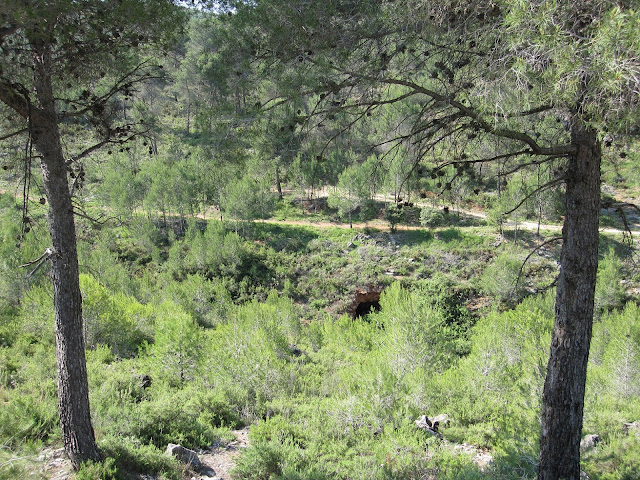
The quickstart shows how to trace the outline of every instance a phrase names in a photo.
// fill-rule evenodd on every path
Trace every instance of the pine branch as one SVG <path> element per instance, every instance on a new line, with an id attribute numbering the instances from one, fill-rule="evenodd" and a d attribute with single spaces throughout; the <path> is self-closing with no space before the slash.
<path id="1" fill-rule="evenodd" d="M 15 136 L 28 132 L 28 128 L 23 128 L 23 129 L 1 136 L 0 137 L 0 141 L 6 140 Z"/>
<path id="2" fill-rule="evenodd" d="M 547 245 L 564 239 L 561 237 L 554 237 L 540 244 L 534 249 L 529 253 L 521 265 L 520 269 L 512 290 L 511 295 L 515 293 L 521 277 L 525 266 L 528 261 L 533 255 L 536 252 L 541 248 Z M 554 285 L 557 280 L 557 279 L 550 285 Z M 546 287 L 547 289 L 551 287 Z"/>
<path id="3" fill-rule="evenodd" d="M 508 215 L 512 213 L 522 206 L 525 202 L 533 196 L 545 190 L 563 182 L 565 180 L 564 176 L 553 180 L 539 187 L 529 194 L 524 197 L 524 199 L 519 202 L 515 207 L 508 211 L 504 212 L 504 215 Z"/>

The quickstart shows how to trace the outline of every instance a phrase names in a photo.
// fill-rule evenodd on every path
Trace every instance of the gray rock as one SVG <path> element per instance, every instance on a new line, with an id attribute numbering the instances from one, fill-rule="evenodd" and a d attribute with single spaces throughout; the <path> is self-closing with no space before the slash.
<path id="1" fill-rule="evenodd" d="M 435 432 L 438 432 L 439 428 L 448 426 L 450 420 L 447 414 L 441 414 L 434 417 L 429 417 L 425 415 L 420 416 L 415 422 L 418 429 L 429 429 Z"/>
<path id="2" fill-rule="evenodd" d="M 580 443 L 580 448 L 581 452 L 585 452 L 595 448 L 602 438 L 597 434 L 589 434 L 582 439 Z"/>
<path id="3" fill-rule="evenodd" d="M 195 470 L 201 469 L 202 465 L 196 452 L 192 450 L 186 448 L 180 445 L 169 443 L 165 453 L 175 457 L 182 463 L 183 463 Z"/>
<path id="4" fill-rule="evenodd" d="M 432 424 L 436 430 L 437 430 L 442 427 L 446 427 L 450 424 L 450 420 L 447 414 L 441 414 L 431 419 Z"/>
<path id="5" fill-rule="evenodd" d="M 636 421 L 634 422 L 630 422 L 624 423 L 622 428 L 623 432 L 627 435 L 631 432 L 635 433 L 636 436 L 640 436 L 640 422 Z"/>
<path id="6" fill-rule="evenodd" d="M 438 438 L 442 438 L 442 435 L 438 432 L 439 422 L 434 423 L 434 419 L 441 416 L 435 417 L 432 419 L 425 415 L 422 415 L 415 420 L 416 427 L 421 430 L 425 431 L 425 432 L 438 437 Z"/>
<path id="7" fill-rule="evenodd" d="M 202 464 L 200 468 L 198 470 L 199 473 L 203 475 L 202 479 L 213 479 L 217 478 L 215 470 L 209 466 L 204 464 Z"/>

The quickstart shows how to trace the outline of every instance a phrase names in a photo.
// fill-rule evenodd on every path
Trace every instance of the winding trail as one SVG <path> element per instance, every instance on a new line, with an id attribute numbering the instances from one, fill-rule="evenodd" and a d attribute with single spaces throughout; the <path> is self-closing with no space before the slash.
<path id="1" fill-rule="evenodd" d="M 247 446 L 249 442 L 248 438 L 249 426 L 242 429 L 231 431 L 237 439 L 228 444 L 219 446 L 213 445 L 211 450 L 199 456 L 201 462 L 208 467 L 215 471 L 214 479 L 219 480 L 232 480 L 230 472 L 235 465 L 236 459 Z"/>

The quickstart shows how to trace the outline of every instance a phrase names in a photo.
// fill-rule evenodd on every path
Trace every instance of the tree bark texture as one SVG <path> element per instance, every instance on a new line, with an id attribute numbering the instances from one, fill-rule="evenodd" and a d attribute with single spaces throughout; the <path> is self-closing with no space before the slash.
<path id="1" fill-rule="evenodd" d="M 83 462 L 90 460 L 97 461 L 100 457 L 91 421 L 82 319 L 82 301 L 79 283 L 79 270 L 73 208 L 70 194 L 65 161 L 61 145 L 50 75 L 50 54 L 47 48 L 36 48 L 34 78 L 38 107 L 30 114 L 32 141 L 40 153 L 43 184 L 49 204 L 48 220 L 53 250 L 50 260 L 54 300 L 56 345 L 58 372 L 58 407 L 65 450 L 76 469 Z"/>
<path id="2" fill-rule="evenodd" d="M 566 182 L 566 215 L 563 228 L 563 242 L 560 273 L 558 280 L 555 307 L 555 320 L 550 355 L 544 388 L 541 424 L 540 457 L 537 480 L 580 480 L 580 456 L 579 447 L 582 428 L 587 364 L 592 330 L 596 276 L 597 272 L 600 202 L 600 176 L 601 148 L 595 132 L 575 122 L 571 130 L 572 143 L 578 150 L 569 158 Z"/>

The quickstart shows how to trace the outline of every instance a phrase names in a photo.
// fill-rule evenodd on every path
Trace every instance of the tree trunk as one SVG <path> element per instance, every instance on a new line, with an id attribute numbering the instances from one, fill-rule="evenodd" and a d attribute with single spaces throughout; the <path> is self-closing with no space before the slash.
<path id="1" fill-rule="evenodd" d="M 278 200 L 282 200 L 283 199 L 283 195 L 280 177 L 279 170 L 280 167 L 279 164 L 276 164 L 275 175 L 276 186 L 278 194 Z"/>
<path id="2" fill-rule="evenodd" d="M 563 230 L 563 243 L 555 306 L 555 322 L 544 390 L 541 423 L 540 456 L 538 480 L 578 480 L 580 476 L 580 454 L 579 449 L 582 426 L 587 365 L 592 329 L 596 277 L 597 273 L 600 201 L 600 174 L 601 148 L 594 131 L 574 122 L 571 134 L 573 144 L 578 150 L 569 158 L 566 189 L 566 215 Z"/>
<path id="3" fill-rule="evenodd" d="M 73 209 L 70 195 L 65 162 L 61 145 L 50 75 L 50 51 L 42 47 L 35 59 L 34 79 L 39 108 L 31 117 L 33 143 L 41 154 L 41 167 L 44 187 L 49 204 L 48 220 L 53 250 L 50 260 L 54 300 L 56 345 L 58 372 L 58 407 L 65 450 L 76 469 L 83 462 L 90 460 L 98 461 L 100 457 L 91 422 L 82 320 L 82 301 L 79 283 L 79 271 Z"/>

